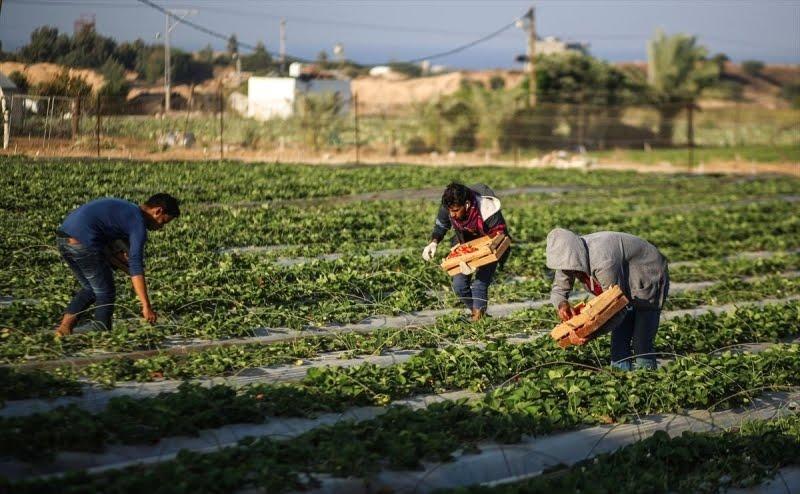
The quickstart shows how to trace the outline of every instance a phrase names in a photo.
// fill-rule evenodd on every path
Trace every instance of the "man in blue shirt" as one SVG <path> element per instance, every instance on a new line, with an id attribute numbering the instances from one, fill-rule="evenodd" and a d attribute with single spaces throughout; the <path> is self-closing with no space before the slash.
<path id="1" fill-rule="evenodd" d="M 160 229 L 180 214 L 178 200 L 168 194 L 160 193 L 151 197 L 141 205 L 118 199 L 110 198 L 97 199 L 80 207 L 69 214 L 57 231 L 59 252 L 77 278 L 81 288 L 72 298 L 56 331 L 56 337 L 71 335 L 79 315 L 94 302 L 95 306 L 94 316 L 96 324 L 107 330 L 111 330 L 114 305 L 116 295 L 111 265 L 103 250 L 116 240 L 125 240 L 129 243 L 128 265 L 133 287 L 142 305 L 142 315 L 149 323 L 156 323 L 157 315 L 150 304 L 144 272 L 144 246 L 147 240 L 147 231 Z"/>

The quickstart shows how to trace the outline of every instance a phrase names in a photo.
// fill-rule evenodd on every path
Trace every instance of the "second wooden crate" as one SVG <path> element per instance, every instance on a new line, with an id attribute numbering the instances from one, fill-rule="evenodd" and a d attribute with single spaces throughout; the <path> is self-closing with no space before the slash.
<path id="1" fill-rule="evenodd" d="M 563 348 L 570 346 L 569 333 L 574 330 L 579 337 L 586 338 L 598 330 L 615 315 L 625 308 L 629 301 L 618 285 L 613 285 L 608 289 L 589 301 L 580 309 L 580 313 L 568 320 L 557 325 L 551 332 L 551 337 Z"/>

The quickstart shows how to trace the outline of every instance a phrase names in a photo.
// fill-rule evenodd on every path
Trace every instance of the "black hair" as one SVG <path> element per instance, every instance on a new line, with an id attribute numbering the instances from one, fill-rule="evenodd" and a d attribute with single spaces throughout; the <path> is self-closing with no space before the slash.
<path id="1" fill-rule="evenodd" d="M 442 205 L 448 208 L 456 206 L 463 206 L 471 198 L 472 192 L 464 185 L 457 182 L 451 182 L 445 189 L 442 196 Z"/>
<path id="2" fill-rule="evenodd" d="M 167 193 L 157 193 L 150 197 L 145 203 L 145 205 L 152 208 L 157 207 L 162 207 L 165 213 L 173 218 L 180 217 L 179 200 Z"/>

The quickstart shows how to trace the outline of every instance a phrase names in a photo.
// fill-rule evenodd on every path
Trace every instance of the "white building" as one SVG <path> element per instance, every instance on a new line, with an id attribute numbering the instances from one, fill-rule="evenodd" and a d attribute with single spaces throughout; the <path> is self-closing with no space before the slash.
<path id="1" fill-rule="evenodd" d="M 588 54 L 588 44 L 584 43 L 563 41 L 556 37 L 549 36 L 542 39 L 537 39 L 535 46 L 535 51 L 537 55 L 546 55 L 570 52 L 575 52 L 584 54 Z"/>
<path id="2" fill-rule="evenodd" d="M 293 114 L 298 95 L 331 93 L 338 94 L 341 99 L 343 112 L 349 112 L 351 96 L 350 80 L 322 79 L 310 79 L 306 80 L 290 77 L 250 77 L 248 81 L 248 106 L 247 115 L 261 120 L 265 120 L 276 117 L 285 118 Z"/>
<path id="3" fill-rule="evenodd" d="M 391 75 L 394 71 L 388 66 L 373 66 L 369 71 L 369 75 L 372 77 L 385 77 Z"/>

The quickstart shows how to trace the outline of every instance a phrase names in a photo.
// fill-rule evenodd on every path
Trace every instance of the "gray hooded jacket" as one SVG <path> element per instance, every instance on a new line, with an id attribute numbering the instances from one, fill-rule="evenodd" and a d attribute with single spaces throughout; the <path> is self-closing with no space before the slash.
<path id="1" fill-rule="evenodd" d="M 551 301 L 556 307 L 568 298 L 574 283 L 574 277 L 568 275 L 563 271 L 579 271 L 585 273 L 598 282 L 604 290 L 613 285 L 618 284 L 635 308 L 657 310 L 662 308 L 668 293 L 669 281 L 667 260 L 656 247 L 641 238 L 625 233 L 607 231 L 580 236 L 566 229 L 556 228 L 547 235 L 546 262 L 548 268 L 556 271 L 551 293 Z"/>

